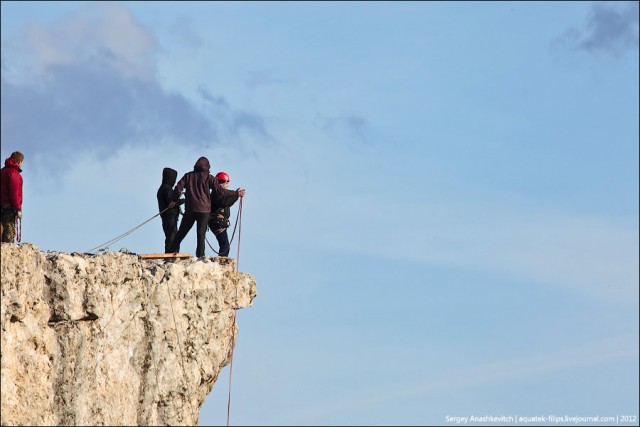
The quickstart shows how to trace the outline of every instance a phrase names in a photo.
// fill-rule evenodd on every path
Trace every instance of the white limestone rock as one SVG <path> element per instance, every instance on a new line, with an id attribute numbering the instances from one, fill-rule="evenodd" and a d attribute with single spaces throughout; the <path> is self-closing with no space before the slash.
<path id="1" fill-rule="evenodd" d="M 233 334 L 237 333 L 234 310 L 251 306 L 257 294 L 255 280 L 250 274 L 235 272 L 235 260 L 221 257 L 170 261 L 140 259 L 137 255 L 117 252 L 98 255 L 41 252 L 35 245 L 2 243 L 1 274 L 1 425 L 197 425 L 200 408 L 218 377 L 220 370 L 230 362 Z"/>

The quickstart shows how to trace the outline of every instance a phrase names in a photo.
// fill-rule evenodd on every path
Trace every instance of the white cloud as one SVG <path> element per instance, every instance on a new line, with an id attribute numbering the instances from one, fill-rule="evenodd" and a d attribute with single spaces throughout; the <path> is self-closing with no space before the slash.
<path id="1" fill-rule="evenodd" d="M 12 77 L 18 77 L 26 71 L 33 78 L 40 79 L 59 67 L 85 67 L 90 63 L 97 67 L 106 67 L 121 76 L 147 82 L 155 81 L 156 61 L 154 57 L 159 48 L 153 35 L 138 23 L 129 10 L 121 6 L 102 1 L 87 5 L 83 5 L 49 27 L 34 23 L 24 27 L 20 38 L 16 37 L 7 42 L 7 47 L 12 48 L 7 57 L 13 56 L 19 50 L 23 50 L 23 54 L 28 54 L 31 60 L 29 66 L 16 68 L 16 63 L 12 60 L 7 60 Z"/>
<path id="2" fill-rule="evenodd" d="M 233 107 L 223 97 L 200 91 L 198 99 L 193 100 L 179 92 L 171 92 L 164 89 L 157 75 L 157 62 L 161 49 L 153 33 L 140 24 L 125 7 L 108 3 L 88 3 L 49 26 L 32 24 L 19 35 L 2 40 L 2 112 L 1 129 L 3 142 L 10 141 L 9 151 L 19 150 L 24 153 L 39 178 L 49 179 L 51 174 L 62 175 L 72 162 L 79 161 L 87 154 L 100 160 L 116 154 L 125 146 L 151 146 L 160 141 L 168 141 L 184 148 L 205 150 L 223 142 L 237 147 L 269 141 L 270 137 L 261 115 Z M 212 99 L 225 102 L 212 103 Z"/>

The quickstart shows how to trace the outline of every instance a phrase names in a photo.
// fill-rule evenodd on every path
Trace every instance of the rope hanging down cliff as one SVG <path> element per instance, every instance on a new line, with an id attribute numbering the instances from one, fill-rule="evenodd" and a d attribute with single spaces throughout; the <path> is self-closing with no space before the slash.
<path id="1" fill-rule="evenodd" d="M 232 379 L 233 359 L 235 343 L 236 317 L 235 307 L 233 313 L 232 332 L 231 351 L 231 355 L 229 375 L 229 390 L 228 397 L 227 420 L 227 427 L 229 427 L 230 419 L 231 386 Z M 236 263 L 236 273 L 240 272 L 239 271 L 240 249 L 241 222 L 242 204 L 243 199 L 241 196 L 240 201 L 238 215 L 236 222 L 238 225 L 238 218 L 240 219 L 239 223 L 238 232 L 238 251 Z M 238 288 L 236 285 L 236 304 L 238 299 Z M 235 226 L 234 228 L 234 234 L 235 232 Z"/>

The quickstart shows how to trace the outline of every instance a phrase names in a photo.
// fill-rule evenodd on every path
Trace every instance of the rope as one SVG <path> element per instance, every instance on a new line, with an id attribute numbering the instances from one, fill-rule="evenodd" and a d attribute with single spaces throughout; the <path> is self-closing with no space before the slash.
<path id="1" fill-rule="evenodd" d="M 230 240 L 230 244 L 232 243 L 235 235 L 236 229 L 237 228 L 239 223 L 239 219 L 241 218 L 242 204 L 242 200 L 243 198 L 241 196 L 240 201 L 239 210 L 237 215 L 236 216 L 236 220 L 234 225 L 234 229 Z"/>
<path id="2" fill-rule="evenodd" d="M 116 340 L 111 343 L 111 350 L 107 351 L 107 352 L 102 354 L 101 358 L 97 360 L 96 365 L 99 365 L 102 361 L 107 356 L 114 350 L 115 346 L 124 335 L 126 331 L 131 325 L 133 321 L 140 312 L 142 312 L 142 308 L 141 310 L 136 311 L 133 315 L 128 321 L 126 326 L 120 333 L 120 334 Z"/>
<path id="3" fill-rule="evenodd" d="M 180 354 L 180 361 L 182 368 L 184 376 L 185 382 L 185 388 L 189 383 L 189 378 L 187 375 L 186 370 L 184 366 L 184 357 L 182 353 L 182 346 L 178 331 L 177 322 L 175 317 L 175 313 L 173 307 L 173 301 L 171 293 L 169 289 L 168 283 L 166 284 L 167 292 L 169 295 L 171 309 L 178 342 L 178 346 Z M 197 419 L 195 416 L 195 412 L 190 400 L 188 400 L 192 415 L 193 419 Z"/>
<path id="4" fill-rule="evenodd" d="M 145 288 L 145 296 L 147 304 L 147 307 L 143 307 L 135 312 L 127 322 L 125 328 L 121 331 L 116 340 L 111 343 L 111 349 L 105 353 L 104 352 L 95 364 L 98 365 L 114 350 L 115 344 L 117 344 L 131 325 L 133 321 L 141 311 L 150 310 L 150 302 L 148 293 L 148 289 Z M 179 334 L 173 306 L 173 299 L 167 283 L 167 292 L 169 296 L 171 309 L 178 342 L 178 346 L 180 354 L 180 363 L 182 368 L 185 381 L 185 387 L 189 383 L 188 378 L 184 364 L 184 356 L 182 353 L 182 346 Z M 124 297 L 123 300 L 112 314 L 109 320 L 105 326 L 100 328 L 104 331 L 111 321 L 126 299 L 127 295 L 136 288 L 131 288 Z M 159 369 L 155 357 L 152 357 L 155 370 L 156 380 L 156 397 L 159 397 L 159 384 L 158 371 Z M 189 402 L 192 418 L 196 419 L 194 409 L 190 401 Z M 151 311 L 147 311 L 149 317 Z"/>
<path id="5" fill-rule="evenodd" d="M 16 216 L 15 222 L 16 236 L 16 240 L 18 243 L 21 242 L 21 218 L 17 217 Z"/>
<path id="6" fill-rule="evenodd" d="M 240 271 L 239 270 L 240 252 L 240 241 L 241 225 L 242 205 L 242 199 L 241 197 L 240 202 L 238 217 L 240 218 L 240 221 L 238 229 L 238 253 L 236 265 L 236 272 Z M 236 298 L 237 296 L 237 287 L 236 289 Z M 234 232 L 235 234 L 235 229 Z M 232 238 L 233 240 L 233 235 Z"/>
<path id="7" fill-rule="evenodd" d="M 231 238 L 229 242 L 229 244 L 233 243 L 233 241 L 238 224 L 241 209 L 242 201 L 242 197 L 240 200 L 240 207 L 237 215 L 236 216 L 234 227 Z M 208 240 L 205 235 L 205 240 L 208 245 L 212 251 L 218 255 L 219 255 L 219 252 L 215 250 Z"/>
<path id="8" fill-rule="evenodd" d="M 168 206 L 167 208 L 155 215 L 150 218 L 139 225 L 118 236 L 115 238 L 93 248 L 92 248 L 84 253 L 90 253 L 96 249 L 100 249 L 100 251 L 106 250 L 108 246 L 120 240 L 133 232 L 164 212 L 170 208 Z"/>
<path id="9" fill-rule="evenodd" d="M 219 255 L 219 251 L 218 253 L 213 247 L 208 240 L 206 236 L 205 235 L 205 240 L 207 244 L 213 252 L 214 252 L 218 255 Z"/>
<path id="10" fill-rule="evenodd" d="M 120 309 L 126 301 L 128 296 L 132 291 L 136 290 L 135 283 L 124 296 L 121 301 L 118 305 L 113 311 L 109 319 L 105 325 L 100 327 L 102 334 L 105 334 L 108 326 L 109 326 L 115 315 Z M 130 327 L 131 323 L 135 318 L 138 314 L 144 310 L 144 307 L 135 312 L 133 316 L 129 320 L 125 328 L 121 332 L 117 339 L 111 343 L 112 349 L 102 356 L 97 362 L 98 364 L 108 355 L 113 351 L 115 345 L 123 336 L 125 331 Z"/>
<path id="11" fill-rule="evenodd" d="M 122 300 L 118 306 L 113 312 L 105 326 L 100 328 L 104 331 L 110 323 L 116 313 L 124 303 L 125 302 L 128 295 L 134 290 L 135 290 L 135 287 L 131 287 L 129 291 L 125 294 Z"/>
<path id="12" fill-rule="evenodd" d="M 230 419 L 231 386 L 232 382 L 233 357 L 234 353 L 235 341 L 236 319 L 235 307 L 232 313 L 233 313 L 232 331 L 231 350 L 231 355 L 229 375 L 229 391 L 228 396 L 227 419 L 227 427 L 229 427 Z M 236 221 L 236 225 L 238 222 L 238 218 L 240 218 L 240 225 L 238 229 L 238 254 L 236 264 L 236 273 L 238 273 L 238 269 L 240 257 L 240 240 L 241 226 L 242 204 L 243 199 L 241 196 L 240 201 L 238 216 Z M 236 285 L 236 304 L 238 297 L 238 288 Z M 234 233 L 235 235 L 235 228 Z"/>
<path id="13" fill-rule="evenodd" d="M 156 381 L 155 393 L 155 397 L 159 402 L 160 398 L 159 385 L 158 366 L 153 349 L 150 349 L 152 355 L 152 359 L 155 371 Z M 146 308 L 148 314 L 147 317 L 148 319 L 146 323 L 148 324 L 150 329 L 152 328 L 150 320 L 151 314 L 151 304 L 149 296 L 149 291 L 148 286 L 145 286 L 145 297 L 147 305 Z M 151 333 L 151 330 L 148 332 Z M 155 333 L 155 329 L 153 332 Z"/>

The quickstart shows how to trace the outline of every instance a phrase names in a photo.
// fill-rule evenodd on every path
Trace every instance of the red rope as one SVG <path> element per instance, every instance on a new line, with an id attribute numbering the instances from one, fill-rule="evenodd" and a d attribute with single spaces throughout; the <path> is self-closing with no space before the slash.
<path id="1" fill-rule="evenodd" d="M 231 390 L 232 375 L 233 361 L 233 357 L 235 342 L 235 330 L 236 322 L 235 309 L 233 313 L 232 335 L 231 358 L 230 364 L 229 387 L 228 397 L 227 420 L 227 427 L 229 427 L 230 423 L 230 412 Z"/>
<path id="2" fill-rule="evenodd" d="M 240 210 L 236 218 L 233 231 L 229 243 L 230 244 L 232 243 L 237 229 L 238 225 Z M 205 238 L 206 242 L 212 251 L 218 255 L 219 255 L 219 252 L 215 250 L 206 237 Z M 240 201 L 240 206 L 242 203 L 242 198 Z"/>
<path id="3" fill-rule="evenodd" d="M 240 237 L 241 233 L 241 229 L 242 203 L 243 199 L 241 196 L 240 201 L 238 217 L 239 218 L 238 229 L 238 252 L 236 266 L 236 272 L 240 271 L 239 270 L 240 250 L 240 243 L 241 239 Z M 234 231 L 235 233 L 235 228 Z M 237 292 L 237 287 L 236 290 Z"/>
<path id="4" fill-rule="evenodd" d="M 231 392 L 232 376 L 233 362 L 233 358 L 235 343 L 236 317 L 235 307 L 233 313 L 232 333 L 231 352 L 230 368 L 229 381 L 228 404 L 227 413 L 227 427 L 229 427 L 230 423 L 230 412 Z M 236 264 L 236 273 L 238 273 L 238 269 L 240 257 L 241 225 L 242 206 L 242 202 L 243 198 L 241 196 L 240 200 L 238 218 L 238 252 Z M 237 295 L 238 289 L 236 286 L 236 303 L 237 301 Z M 235 233 L 235 227 L 234 229 L 234 235 Z"/>

